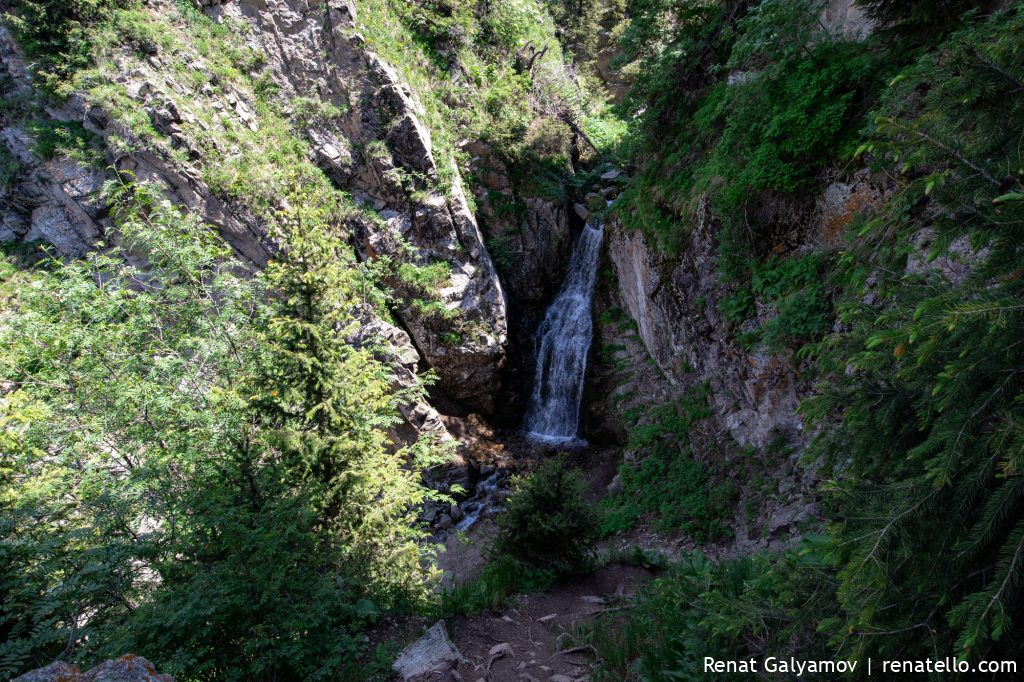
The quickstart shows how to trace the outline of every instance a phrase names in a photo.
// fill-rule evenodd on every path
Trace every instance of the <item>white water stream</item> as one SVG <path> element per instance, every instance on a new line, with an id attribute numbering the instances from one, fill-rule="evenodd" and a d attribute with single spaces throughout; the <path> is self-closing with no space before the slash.
<path id="1" fill-rule="evenodd" d="M 550 306 L 537 332 L 537 361 L 533 392 L 525 419 L 525 428 L 530 437 L 547 442 L 562 443 L 577 440 L 582 395 L 588 355 L 593 333 L 591 307 L 603 235 L 603 225 L 588 225 L 584 227 L 571 256 L 566 278 L 560 291 Z"/>

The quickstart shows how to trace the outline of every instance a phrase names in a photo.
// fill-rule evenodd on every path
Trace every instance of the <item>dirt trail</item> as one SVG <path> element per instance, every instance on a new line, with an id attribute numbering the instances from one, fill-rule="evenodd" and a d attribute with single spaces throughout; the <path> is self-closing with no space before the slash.
<path id="1" fill-rule="evenodd" d="M 501 611 L 458 618 L 452 623 L 451 638 L 466 659 L 457 670 L 465 682 L 575 682 L 590 679 L 592 664 L 591 651 L 574 647 L 573 636 L 581 625 L 594 619 L 598 615 L 627 607 L 639 586 L 651 578 L 649 571 L 629 565 L 609 565 L 587 576 L 559 585 L 544 593 L 519 595 L 511 606 Z"/>

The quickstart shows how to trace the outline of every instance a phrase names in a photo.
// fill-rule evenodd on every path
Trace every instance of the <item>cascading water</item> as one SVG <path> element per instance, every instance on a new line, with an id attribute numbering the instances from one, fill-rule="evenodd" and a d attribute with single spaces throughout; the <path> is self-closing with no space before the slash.
<path id="1" fill-rule="evenodd" d="M 591 306 L 603 234 L 603 225 L 587 225 L 583 230 L 570 259 L 568 274 L 559 293 L 548 309 L 537 333 L 538 349 L 533 394 L 526 414 L 525 427 L 530 437 L 549 442 L 569 442 L 577 438 L 581 402 L 588 354 L 592 338 Z"/>

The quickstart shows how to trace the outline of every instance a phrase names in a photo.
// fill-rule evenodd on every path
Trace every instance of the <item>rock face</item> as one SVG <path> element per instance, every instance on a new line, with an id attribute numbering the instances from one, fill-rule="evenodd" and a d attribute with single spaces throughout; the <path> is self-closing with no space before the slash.
<path id="1" fill-rule="evenodd" d="M 359 329 L 357 337 L 351 340 L 356 345 L 383 345 L 387 349 L 378 354 L 378 359 L 386 363 L 392 368 L 394 385 L 398 388 L 405 389 L 413 386 L 419 369 L 420 357 L 409 336 L 405 331 L 382 320 L 371 318 Z M 395 427 L 391 435 L 394 442 L 403 443 L 415 441 L 418 435 L 430 436 L 441 443 L 453 440 L 439 414 L 428 402 L 421 401 L 416 403 L 400 405 L 398 409 L 404 420 L 402 424 Z"/>
<path id="2" fill-rule="evenodd" d="M 309 144 L 309 158 L 339 190 L 348 191 L 364 209 L 344 226 L 362 259 L 390 258 L 419 265 L 445 264 L 452 275 L 432 292 L 397 291 L 395 312 L 425 367 L 438 374 L 440 390 L 484 413 L 492 407 L 507 338 L 507 311 L 505 293 L 466 198 L 457 168 L 438 168 L 439 161 L 418 98 L 393 67 L 369 49 L 355 31 L 355 4 L 339 0 L 316 5 L 300 0 L 251 0 L 222 4 L 212 1 L 201 3 L 216 20 L 230 20 L 241 38 L 264 59 L 263 77 L 271 79 L 285 105 L 312 100 L 342 113 L 328 117 L 292 115 L 290 121 Z M 69 159 L 42 160 L 33 151 L 33 139 L 16 123 L 0 119 L 0 141 L 22 166 L 13 186 L 0 200 L 0 239 L 50 241 L 61 255 L 78 257 L 94 246 L 109 225 L 97 191 L 110 176 L 99 168 L 107 164 L 161 186 L 168 198 L 214 226 L 242 258 L 262 267 L 275 250 L 255 202 L 209 186 L 219 160 L 240 155 L 230 136 L 203 135 L 208 130 L 235 126 L 258 132 L 267 124 L 252 92 L 219 78 L 198 52 L 190 55 L 186 44 L 183 58 L 203 86 L 177 82 L 174 70 L 155 53 L 140 61 L 126 57 L 114 78 L 133 108 L 147 112 L 151 126 L 164 140 L 158 144 L 138 144 L 136 133 L 101 104 L 74 95 L 61 109 L 47 111 L 54 118 L 79 124 L 102 141 L 108 157 L 94 167 Z M 31 76 L 7 29 L 0 25 L 0 61 L 16 92 L 31 92 Z M 440 303 L 426 314 L 417 299 Z"/>
<path id="3" fill-rule="evenodd" d="M 254 29 L 246 39 L 252 47 L 268 56 L 268 65 L 283 92 L 297 98 L 316 93 L 322 101 L 349 110 L 347 115 L 306 127 L 315 161 L 335 183 L 350 191 L 356 199 L 377 212 L 381 220 L 358 220 L 353 226 L 357 249 L 362 258 L 404 257 L 411 245 L 413 261 L 424 266 L 441 261 L 450 264 L 451 280 L 437 292 L 449 315 L 442 319 L 421 313 L 415 306 L 399 304 L 398 314 L 427 365 L 435 370 L 444 391 L 455 400 L 472 401 L 476 409 L 491 410 L 508 332 L 505 294 L 463 190 L 458 168 L 439 169 L 421 103 L 393 66 L 364 46 L 355 29 L 355 5 L 334 0 L 321 7 L 297 0 L 244 1 L 211 7 L 212 16 L 238 19 Z M 402 180 L 418 173 L 427 180 L 413 189 Z M 453 178 L 446 189 L 436 181 L 443 176 Z"/>
<path id="4" fill-rule="evenodd" d="M 175 682 L 172 676 L 158 673 L 155 666 L 144 658 L 129 654 L 116 659 L 107 661 L 86 672 L 81 672 L 77 667 L 61 661 L 53 663 L 43 668 L 35 670 L 15 678 L 13 682 Z"/>
<path id="5" fill-rule="evenodd" d="M 71 159 L 42 160 L 33 152 L 34 140 L 23 128 L 4 125 L 0 131 L 0 142 L 20 168 L 8 187 L 0 189 L 0 216 L 0 241 L 39 240 L 51 243 L 61 255 L 79 256 L 85 253 L 102 232 L 99 219 L 103 208 L 96 196 L 105 178 L 99 172 Z M 26 96 L 31 92 L 26 64 L 15 47 L 8 27 L 0 23 L 0 72 L 13 76 L 4 95 L 13 99 Z"/>
<path id="6" fill-rule="evenodd" d="M 564 202 L 556 202 L 544 197 L 524 195 L 514 189 L 507 164 L 484 142 L 474 141 L 466 146 L 478 183 L 476 197 L 488 243 L 500 246 L 500 255 L 505 261 L 504 275 L 510 296 L 519 307 L 543 304 L 560 284 L 570 250 L 571 236 L 568 205 Z"/>
<path id="7" fill-rule="evenodd" d="M 573 228 L 582 226 L 583 220 L 566 199 L 557 198 L 551 186 L 544 197 L 509 166 L 510 161 L 501 157 L 485 142 L 475 140 L 465 143 L 464 150 L 470 154 L 474 185 L 474 195 L 482 231 L 501 273 L 510 300 L 509 319 L 510 338 L 521 341 L 509 344 L 503 382 L 503 413 L 496 416 L 511 425 L 511 419 L 518 419 L 525 408 L 524 399 L 529 395 L 534 365 L 532 339 L 546 307 L 564 279 L 571 249 Z"/>
<path id="8" fill-rule="evenodd" d="M 638 335 L 667 382 L 681 387 L 704 381 L 710 382 L 712 407 L 721 426 L 741 445 L 762 448 L 780 436 L 798 449 L 808 440 L 796 406 L 810 388 L 800 377 L 800 366 L 791 349 L 773 353 L 761 348 L 746 351 L 737 345 L 727 323 L 718 313 L 717 304 L 730 291 L 719 280 L 715 269 L 718 221 L 709 211 L 708 202 L 701 201 L 689 243 L 678 256 L 669 259 L 658 253 L 641 233 L 626 230 L 615 220 L 608 226 L 608 254 L 617 275 L 619 301 L 636 323 Z M 782 199 L 761 206 L 762 224 L 783 224 L 794 236 L 789 248 L 797 252 L 837 248 L 841 235 L 856 213 L 882 206 L 891 190 L 888 182 L 862 170 L 828 183 L 820 194 L 799 203 Z M 772 311 L 758 310 L 755 324 L 763 323 Z"/>
<path id="9" fill-rule="evenodd" d="M 718 418 L 740 444 L 762 447 L 780 433 L 790 438 L 799 438 L 803 424 L 795 412 L 798 400 L 795 364 L 791 355 L 769 355 L 761 352 L 745 353 L 729 340 L 715 305 L 725 292 L 714 271 L 715 254 L 714 221 L 704 205 L 689 246 L 675 262 L 667 262 L 656 254 L 642 234 L 626 231 L 617 221 L 610 224 L 608 254 L 617 274 L 621 299 L 629 315 L 636 321 L 639 334 L 649 353 L 670 383 L 679 384 L 705 379 L 711 382 L 712 403 Z"/>
<path id="10" fill-rule="evenodd" d="M 820 18 L 822 25 L 829 33 L 847 38 L 862 40 L 870 35 L 875 27 L 873 22 L 853 0 L 831 0 L 823 6 Z"/>

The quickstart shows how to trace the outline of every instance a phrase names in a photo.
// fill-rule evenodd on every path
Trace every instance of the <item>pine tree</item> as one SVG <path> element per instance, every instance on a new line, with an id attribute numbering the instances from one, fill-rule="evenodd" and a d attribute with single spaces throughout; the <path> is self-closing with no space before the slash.
<path id="1" fill-rule="evenodd" d="M 858 652 L 915 657 L 950 651 L 968 658 L 1008 658 L 1021 656 L 1024 594 L 1024 351 L 1024 160 L 1018 138 L 1024 121 L 1024 13 L 1017 7 L 963 28 L 892 81 L 870 142 L 861 149 L 899 177 L 900 189 L 878 218 L 863 225 L 841 258 L 849 298 L 840 315 L 851 332 L 833 335 L 818 347 L 817 356 L 829 370 L 821 398 L 804 404 L 810 416 L 837 415 L 842 424 L 820 443 L 840 470 L 834 533 L 840 565 L 840 601 L 847 614 L 834 639 Z"/>

